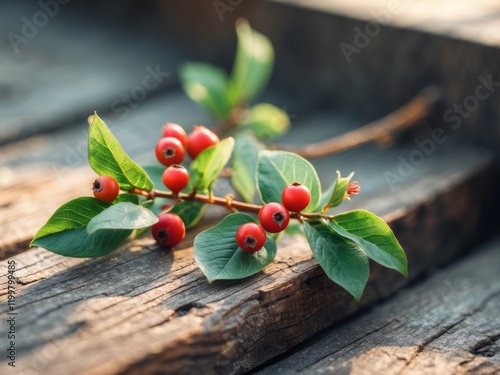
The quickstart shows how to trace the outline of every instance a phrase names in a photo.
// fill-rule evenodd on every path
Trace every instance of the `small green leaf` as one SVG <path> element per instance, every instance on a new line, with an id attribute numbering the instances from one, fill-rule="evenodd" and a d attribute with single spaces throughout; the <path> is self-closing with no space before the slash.
<path id="1" fill-rule="evenodd" d="M 87 225 L 87 231 L 90 235 L 99 230 L 110 229 L 135 229 L 146 228 L 158 222 L 158 218 L 153 212 L 146 208 L 129 202 L 123 202 L 111 206 L 94 217 L 90 221 Z"/>
<path id="2" fill-rule="evenodd" d="M 89 164 L 96 173 L 100 175 L 108 175 L 114 177 L 119 184 L 122 190 L 128 190 L 133 187 L 150 191 L 154 189 L 154 185 L 144 169 L 134 162 L 124 151 L 119 143 L 102 120 L 95 113 L 90 127 L 88 138 L 88 152 Z"/>
<path id="3" fill-rule="evenodd" d="M 206 204 L 199 202 L 188 201 L 184 201 L 178 203 L 169 210 L 170 213 L 174 213 L 181 217 L 185 224 L 186 228 L 191 228 L 195 226 L 201 219 L 206 208 Z"/>
<path id="4" fill-rule="evenodd" d="M 248 110 L 247 115 L 240 125 L 239 129 L 251 130 L 259 140 L 267 141 L 285 133 L 289 128 L 290 124 L 290 120 L 287 113 L 277 107 L 267 103 L 262 103 L 257 105 L 256 105 Z"/>
<path id="5" fill-rule="evenodd" d="M 231 109 L 228 96 L 228 78 L 226 73 L 222 70 L 211 65 L 203 63 L 186 63 L 180 69 L 180 77 L 182 86 L 187 95 L 194 101 L 218 118 L 223 118 L 227 117 Z"/>
<path id="6" fill-rule="evenodd" d="M 43 227 L 39 230 L 35 237 L 30 244 L 32 246 L 40 246 L 55 253 L 66 256 L 77 257 L 94 257 L 108 254 L 129 237 L 131 230 L 103 230 L 90 235 L 87 231 L 86 226 L 97 215 L 113 205 L 110 203 L 103 203 L 92 197 L 81 197 L 72 200 L 61 206 L 56 211 Z M 129 197 L 120 197 L 116 201 L 132 199 Z"/>
<path id="7" fill-rule="evenodd" d="M 328 210 L 341 204 L 343 201 L 346 193 L 347 187 L 355 172 L 353 172 L 345 178 L 341 177 L 340 171 L 337 171 L 337 177 L 327 191 L 323 194 L 322 207 L 323 212 Z"/>
<path id="8" fill-rule="evenodd" d="M 236 27 L 238 42 L 236 55 L 229 85 L 230 89 L 230 102 L 232 106 L 238 105 L 239 103 L 251 101 L 266 85 L 268 81 L 272 71 L 274 60 L 274 53 L 272 45 L 267 37 L 253 30 L 246 20 L 238 20 Z"/>
<path id="9" fill-rule="evenodd" d="M 235 138 L 235 145 L 232 160 L 232 168 L 231 181 L 234 187 L 241 195 L 245 201 L 251 203 L 255 195 L 256 188 L 258 152 L 263 149 L 263 145 L 257 142 L 251 135 L 245 133 L 243 134 L 238 134 Z"/>
<path id="10" fill-rule="evenodd" d="M 263 202 L 281 202 L 281 198 L 282 190 L 288 185 L 294 182 L 298 182 L 308 187 L 311 193 L 311 202 L 304 211 L 309 212 L 313 210 L 318 206 L 321 196 L 321 189 L 319 179 L 315 169 L 310 162 L 296 154 L 282 151 L 270 151 L 264 150 L 259 153 L 258 170 L 258 184 L 259 192 Z"/>
<path id="11" fill-rule="evenodd" d="M 219 175 L 230 159 L 234 146 L 234 138 L 230 137 L 224 139 L 214 146 L 208 148 L 201 152 L 192 163 L 190 167 L 190 177 L 188 189 L 189 188 L 197 187 L 197 191 L 202 192 L 208 190 Z"/>
<path id="12" fill-rule="evenodd" d="M 236 231 L 243 224 L 250 222 L 256 222 L 251 216 L 241 213 L 236 213 L 227 216 L 216 226 L 202 232 L 197 235 L 194 241 L 194 251 L 195 259 L 199 266 L 207 278 L 209 282 L 224 279 L 239 279 L 247 277 L 259 272 L 266 266 L 272 262 L 276 255 L 276 243 L 268 236 L 264 247 L 260 250 L 254 253 L 250 253 L 243 250 L 237 245 L 236 238 Z"/>
<path id="13" fill-rule="evenodd" d="M 359 301 L 361 297 L 369 276 L 369 261 L 367 256 L 363 250 L 354 242 L 344 237 L 339 235 L 327 224 L 321 221 L 304 222 L 304 227 L 307 239 L 315 258 L 323 269 L 330 279 L 344 288 Z"/>
<path id="14" fill-rule="evenodd" d="M 340 235 L 356 243 L 365 251 L 369 258 L 382 265 L 389 268 L 395 269 L 406 277 L 408 276 L 408 268 L 407 259 L 404 251 L 390 228 L 384 220 L 372 213 L 365 210 L 356 210 L 335 216 L 334 220 L 330 222 L 330 226 Z"/>

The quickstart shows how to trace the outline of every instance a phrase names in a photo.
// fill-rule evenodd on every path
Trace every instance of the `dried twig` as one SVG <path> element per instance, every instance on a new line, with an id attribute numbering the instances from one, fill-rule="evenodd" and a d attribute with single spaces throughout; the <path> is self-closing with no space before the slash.
<path id="1" fill-rule="evenodd" d="M 320 142 L 303 145 L 299 145 L 269 144 L 268 147 L 272 149 L 288 151 L 294 152 L 308 159 L 318 158 L 347 150 L 373 141 L 381 143 L 385 143 L 392 138 L 393 134 L 410 128 L 417 124 L 430 115 L 434 107 L 441 97 L 441 90 L 435 86 L 429 86 L 421 91 L 418 95 L 403 106 L 391 113 L 375 121 L 347 133 Z"/>

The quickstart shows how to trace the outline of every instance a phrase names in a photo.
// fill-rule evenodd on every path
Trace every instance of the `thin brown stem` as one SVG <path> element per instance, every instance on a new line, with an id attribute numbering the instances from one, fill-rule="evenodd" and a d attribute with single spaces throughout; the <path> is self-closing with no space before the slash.
<path id="1" fill-rule="evenodd" d="M 154 197 L 172 199 L 177 199 L 180 201 L 195 201 L 208 204 L 212 204 L 222 206 L 231 209 L 241 210 L 244 211 L 258 213 L 263 206 L 239 201 L 235 201 L 231 195 L 224 197 L 209 196 L 201 194 L 183 193 L 175 194 L 171 192 L 167 192 L 158 190 L 149 191 L 133 188 L 129 192 L 134 194 L 138 194 L 147 197 Z M 327 215 L 319 213 L 296 213 L 297 217 L 292 214 L 292 217 L 301 218 L 306 218 L 310 219 L 315 218 L 322 218 L 330 220 L 334 219 L 334 215 Z"/>
<path id="2" fill-rule="evenodd" d="M 348 150 L 353 148 L 373 141 L 383 143 L 392 138 L 393 134 L 407 129 L 412 127 L 431 114 L 434 107 L 441 97 L 440 89 L 434 86 L 429 86 L 423 90 L 414 98 L 403 106 L 391 113 L 377 120 L 352 131 L 346 133 L 320 142 L 303 145 L 299 145 L 269 144 L 268 147 L 272 149 L 290 151 L 298 154 L 308 159 L 324 157 L 336 153 Z"/>

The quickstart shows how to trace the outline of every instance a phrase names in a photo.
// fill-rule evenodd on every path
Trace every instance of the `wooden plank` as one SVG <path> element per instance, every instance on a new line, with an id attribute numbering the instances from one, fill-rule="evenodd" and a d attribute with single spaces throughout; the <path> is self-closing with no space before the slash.
<path id="1" fill-rule="evenodd" d="M 190 232 L 188 237 L 178 250 L 171 252 L 160 251 L 149 237 L 132 242 L 106 257 L 90 260 L 65 258 L 37 248 L 26 251 L 12 258 L 17 262 L 17 292 L 16 307 L 19 313 L 17 349 L 18 368 L 28 374 L 41 371 L 49 374 L 84 373 L 108 374 L 123 373 L 151 374 L 161 371 L 189 374 L 198 371 L 225 373 L 242 373 L 291 348 L 322 329 L 392 293 L 409 281 L 396 273 L 373 265 L 370 280 L 361 303 L 355 303 L 349 295 L 331 282 L 312 258 L 304 239 L 299 237 L 285 237 L 275 262 L 263 272 L 246 280 L 235 282 L 217 282 L 209 285 L 194 263 L 190 246 L 194 233 Z M 409 181 L 388 198 L 387 185 L 380 186 L 383 176 L 366 183 L 366 196 L 357 203 L 386 217 L 408 252 L 412 280 L 431 266 L 447 262 L 463 250 L 467 243 L 473 241 L 486 220 L 484 216 L 493 188 L 490 155 L 464 146 L 457 151 L 457 145 L 450 141 L 446 154 L 436 153 L 428 167 L 414 173 L 427 175 Z M 350 167 L 359 162 L 358 171 L 381 168 L 393 168 L 397 159 L 382 152 L 375 155 L 370 147 L 354 152 L 358 155 L 347 163 Z M 2 320 L 6 312 L 6 286 L 4 278 L 0 287 Z M 5 340 L 6 332 L 3 326 L 0 340 Z M 339 155 L 334 161 L 338 164 L 345 156 Z M 412 150 L 411 144 L 409 148 L 391 151 L 400 152 Z M 5 260 L 2 264 L 4 273 L 7 264 Z M 332 159 L 327 165 L 331 173 Z M 373 165 L 366 165 L 369 159 Z"/>
<path id="2" fill-rule="evenodd" d="M 390 3 L 385 0 L 360 0 L 356 1 L 342 0 L 333 2 L 322 0 L 269 0 L 273 2 L 281 3 L 347 16 L 366 21 L 377 22 L 383 26 L 389 25 L 404 28 L 414 28 L 442 34 L 495 46 L 500 46 L 500 34 L 497 29 L 500 21 L 500 4 L 494 0 L 478 0 L 473 3 L 467 2 L 457 3 L 451 0 L 426 0 L 415 2 L 404 0 Z"/>
<path id="3" fill-rule="evenodd" d="M 83 118 L 95 110 L 123 119 L 146 100 L 177 85 L 177 67 L 183 60 L 181 53 L 165 42 L 165 34 L 160 32 L 148 7 L 141 8 L 146 18 L 134 17 L 135 11 L 132 7 L 123 5 L 118 13 L 104 5 L 97 9 L 93 6 L 82 7 L 77 4 L 60 5 L 54 15 L 49 17 L 38 3 L 11 3 L 1 2 L 0 7 L 2 17 L 0 32 L 3 37 L 0 41 L 0 96 L 2 103 L 0 110 L 0 144 L 41 132 L 69 125 L 76 119 Z M 33 26 L 33 20 L 36 16 L 43 27 Z M 23 37 L 25 42 L 16 45 L 18 39 Z M 44 13 L 48 20 L 44 23 Z"/>
<path id="4" fill-rule="evenodd" d="M 321 333 L 305 345 L 298 347 L 287 357 L 256 372 L 260 375 L 345 373 L 360 374 L 439 374 L 443 375 L 468 374 L 500 374 L 500 318 L 498 314 L 500 307 L 500 275 L 498 268 L 500 261 L 500 237 L 482 246 L 479 251 L 444 269 L 434 269 L 428 278 L 417 284 L 402 290 L 394 297 L 360 316 L 352 319 L 339 326 Z"/>

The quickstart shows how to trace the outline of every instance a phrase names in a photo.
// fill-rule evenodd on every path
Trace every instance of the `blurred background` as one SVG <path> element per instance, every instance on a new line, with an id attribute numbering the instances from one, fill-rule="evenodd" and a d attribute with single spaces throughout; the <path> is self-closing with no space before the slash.
<path id="1" fill-rule="evenodd" d="M 461 102 L 474 91 L 479 76 L 491 74 L 498 79 L 500 32 L 498 26 L 500 7 L 499 2 L 482 0 L 474 3 L 445 1 L 245 1 L 153 1 L 89 2 L 48 0 L 37 2 L 1 2 L 0 11 L 2 34 L 0 76 L 0 140 L 3 144 L 68 126 L 81 121 L 94 111 L 124 126 L 141 114 L 141 129 L 149 129 L 167 120 L 181 122 L 188 127 L 195 123 L 209 121 L 184 106 L 174 105 L 175 110 L 147 110 L 143 108 L 154 102 L 182 100 L 178 82 L 178 67 L 187 60 L 207 61 L 230 70 L 235 52 L 235 19 L 246 17 L 255 29 L 270 37 L 276 51 L 276 64 L 267 98 L 296 116 L 297 123 L 307 114 L 326 109 L 339 111 L 366 120 L 377 118 L 398 107 L 428 84 L 440 84 L 444 92 L 444 109 Z M 498 92 L 463 120 L 468 124 L 486 128 L 481 131 L 484 141 L 500 134 Z M 148 73 L 148 68 L 160 71 L 156 87 L 145 91 L 137 88 Z"/>

